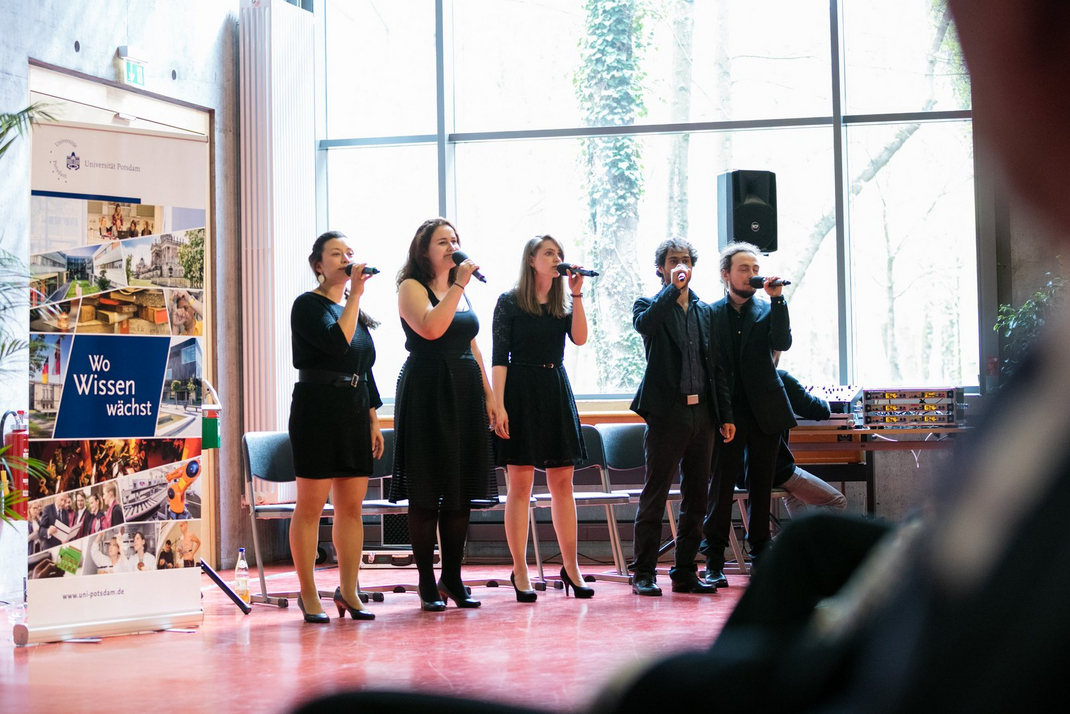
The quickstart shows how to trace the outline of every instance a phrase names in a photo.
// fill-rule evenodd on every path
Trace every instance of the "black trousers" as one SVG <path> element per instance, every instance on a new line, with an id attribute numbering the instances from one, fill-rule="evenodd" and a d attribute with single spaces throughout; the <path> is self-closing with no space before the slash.
<path id="1" fill-rule="evenodd" d="M 759 554 L 771 540 L 769 522 L 770 496 L 781 434 L 766 434 L 759 426 L 753 416 L 745 411 L 736 414 L 736 432 L 734 440 L 725 444 L 722 436 L 718 433 L 705 521 L 703 525 L 701 551 L 706 556 L 708 569 L 723 570 L 725 549 L 729 544 L 729 530 L 731 526 L 731 512 L 735 485 L 745 473 L 745 484 L 749 491 L 748 508 L 749 527 L 747 536 L 753 556 Z"/>
<path id="2" fill-rule="evenodd" d="M 638 577 L 655 575 L 667 497 L 676 472 L 681 471 L 681 501 L 677 540 L 675 544 L 675 565 L 669 575 L 696 573 L 695 560 L 699 550 L 714 444 L 714 430 L 707 403 L 686 406 L 681 395 L 680 402 L 665 416 L 648 418 L 644 440 L 646 459 L 646 477 L 635 519 L 633 548 L 635 557 L 630 568 Z"/>

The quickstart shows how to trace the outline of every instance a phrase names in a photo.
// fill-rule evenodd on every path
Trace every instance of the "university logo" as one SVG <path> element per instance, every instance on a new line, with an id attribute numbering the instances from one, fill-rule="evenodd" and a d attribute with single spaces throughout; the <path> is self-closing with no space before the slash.
<path id="1" fill-rule="evenodd" d="M 66 166 L 69 170 L 73 170 L 75 171 L 80 169 L 80 159 L 73 150 L 72 152 L 66 159 Z"/>

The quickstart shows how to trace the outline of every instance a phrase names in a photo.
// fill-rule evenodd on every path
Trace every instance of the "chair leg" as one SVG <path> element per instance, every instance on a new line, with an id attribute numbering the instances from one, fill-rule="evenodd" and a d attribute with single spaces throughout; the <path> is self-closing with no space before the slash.
<path id="1" fill-rule="evenodd" d="M 672 501 L 666 501 L 666 512 L 667 512 L 671 536 L 674 542 L 678 539 L 678 534 L 677 520 L 672 505 Z"/>
<path id="2" fill-rule="evenodd" d="M 623 549 L 615 514 L 611 505 L 605 505 L 607 521 L 608 533 L 615 568 L 618 574 L 624 576 L 626 572 L 624 561 Z"/>
<path id="3" fill-rule="evenodd" d="M 280 607 L 288 607 L 287 596 L 272 595 L 267 591 L 266 579 L 257 530 L 257 520 L 255 514 L 254 500 L 250 498 L 250 515 L 252 531 L 253 547 L 260 585 L 260 593 L 255 595 L 250 593 L 250 603 L 268 604 Z"/>
<path id="4" fill-rule="evenodd" d="M 546 580 L 541 554 L 534 508 L 529 505 L 529 529 L 535 557 L 539 581 L 545 584 Z"/>

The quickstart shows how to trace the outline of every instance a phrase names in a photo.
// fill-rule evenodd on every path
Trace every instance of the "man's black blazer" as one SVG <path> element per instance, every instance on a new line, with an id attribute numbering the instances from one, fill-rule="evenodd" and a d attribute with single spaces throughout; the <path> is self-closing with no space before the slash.
<path id="1" fill-rule="evenodd" d="M 767 434 L 776 434 L 797 425 L 782 382 L 773 361 L 773 351 L 785 351 L 790 348 L 792 341 L 788 311 L 785 300 L 776 300 L 772 303 L 752 298 L 750 309 L 745 317 L 742 330 L 739 359 L 740 374 L 735 376 L 729 352 L 732 348 L 731 325 L 727 311 L 732 309 L 727 296 L 711 305 L 713 330 L 716 342 L 722 351 L 720 361 L 723 365 L 730 389 L 735 385 L 735 379 L 739 379 L 760 429 Z"/>
<path id="2" fill-rule="evenodd" d="M 656 417 L 666 415 L 681 398 L 680 385 L 683 351 L 669 329 L 668 320 L 674 305 L 680 294 L 680 289 L 668 284 L 653 298 L 638 298 L 633 305 L 633 325 L 643 338 L 647 362 L 645 374 L 630 408 L 645 419 L 651 415 Z M 702 354 L 710 383 L 704 396 L 709 406 L 712 422 L 717 425 L 733 422 L 728 383 L 711 327 L 709 305 L 695 298 L 688 308 L 697 312 Z"/>

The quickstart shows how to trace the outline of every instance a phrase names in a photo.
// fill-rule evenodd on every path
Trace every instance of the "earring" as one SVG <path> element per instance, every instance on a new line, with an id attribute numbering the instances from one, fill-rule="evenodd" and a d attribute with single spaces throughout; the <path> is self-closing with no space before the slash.
<path id="1" fill-rule="evenodd" d="M 321 286 L 325 281 L 325 277 L 323 274 L 317 273 L 317 281 Z"/>

